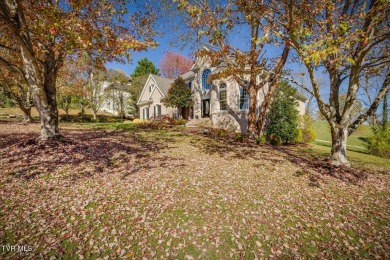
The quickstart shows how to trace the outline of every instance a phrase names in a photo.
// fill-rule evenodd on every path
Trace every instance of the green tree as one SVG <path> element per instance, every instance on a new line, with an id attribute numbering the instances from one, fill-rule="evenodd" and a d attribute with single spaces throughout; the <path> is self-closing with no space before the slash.
<path id="1" fill-rule="evenodd" d="M 131 74 L 132 82 L 130 89 L 131 98 L 130 103 L 130 105 L 136 108 L 134 112 L 134 114 L 138 114 L 138 108 L 136 105 L 145 83 L 149 74 L 152 74 L 159 75 L 159 70 L 151 61 L 146 58 L 141 58 L 137 63 L 137 65 L 133 73 Z"/>
<path id="2" fill-rule="evenodd" d="M 159 69 L 157 69 L 155 65 L 151 61 L 146 58 L 141 58 L 137 63 L 137 65 L 134 71 L 131 75 L 132 78 L 135 78 L 140 76 L 152 74 L 159 75 Z"/>
<path id="3" fill-rule="evenodd" d="M 300 129 L 302 132 L 302 138 L 301 142 L 304 143 L 309 143 L 315 140 L 316 138 L 316 134 L 314 130 L 314 120 L 311 118 L 310 113 L 306 112 L 305 115 L 302 116 L 300 124 Z"/>
<path id="4" fill-rule="evenodd" d="M 285 144 L 294 142 L 297 137 L 299 133 L 298 126 L 299 114 L 296 108 L 297 102 L 293 96 L 295 94 L 296 90 L 290 86 L 287 82 L 284 81 L 279 83 L 272 103 L 270 107 L 270 110 L 267 116 L 268 118 L 268 124 L 266 134 L 267 140 L 272 144 L 280 144 L 280 142 Z"/>
<path id="5" fill-rule="evenodd" d="M 172 107 L 177 108 L 181 116 L 185 117 L 185 112 L 191 105 L 191 91 L 190 89 L 185 82 L 180 76 L 179 78 L 174 81 L 171 87 L 168 91 L 167 96 L 161 101 L 168 107 Z"/>

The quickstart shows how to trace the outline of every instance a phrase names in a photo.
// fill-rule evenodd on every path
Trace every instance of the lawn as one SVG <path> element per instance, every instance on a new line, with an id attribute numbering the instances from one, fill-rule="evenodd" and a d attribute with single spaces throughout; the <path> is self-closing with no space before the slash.
<path id="1" fill-rule="evenodd" d="M 0 163 L 2 167 L 0 185 L 0 245 L 30 245 L 32 250 L 26 253 L 0 251 L 1 258 L 82 258 L 86 259 L 107 258 L 146 258 L 199 259 L 312 258 L 390 258 L 390 190 L 389 159 L 379 163 L 374 170 L 366 170 L 353 161 L 354 169 L 333 168 L 320 160 L 322 151 L 309 146 L 274 147 L 229 141 L 201 134 L 195 129 L 176 128 L 169 130 L 144 130 L 130 124 L 63 124 L 59 127 L 66 138 L 63 142 L 39 143 L 34 138 L 38 135 L 39 125 L 0 121 Z"/>
<path id="2" fill-rule="evenodd" d="M 7 108 L 0 108 L 0 118 L 2 114 L 4 117 L 8 117 L 11 113 L 11 115 L 18 115 L 22 116 L 24 115 L 22 111 L 19 108 L 15 107 L 11 107 Z M 31 114 L 33 118 L 39 119 L 39 114 L 37 110 L 36 110 L 34 106 L 31 111 Z M 69 114 L 72 115 L 76 115 L 82 110 L 78 109 L 69 109 Z M 100 111 L 96 114 L 101 115 L 105 115 L 112 116 L 112 114 L 101 111 Z M 66 114 L 64 110 L 59 108 L 58 111 L 60 116 Z M 92 115 L 92 110 L 88 108 L 85 110 L 87 114 Z"/>
<path id="3" fill-rule="evenodd" d="M 364 152 L 366 151 L 364 139 L 371 135 L 372 133 L 370 126 L 366 125 L 361 125 L 352 135 L 348 137 L 347 145 L 347 149 L 351 151 Z M 325 146 L 331 146 L 331 135 L 329 126 L 326 121 L 315 121 L 314 124 L 314 129 L 316 133 L 316 139 L 315 144 Z"/>

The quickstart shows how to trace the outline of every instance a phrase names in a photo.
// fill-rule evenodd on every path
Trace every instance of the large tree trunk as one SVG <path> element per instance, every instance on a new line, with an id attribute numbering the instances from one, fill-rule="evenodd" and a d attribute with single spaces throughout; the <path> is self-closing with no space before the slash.
<path id="1" fill-rule="evenodd" d="M 248 134 L 249 132 L 251 138 L 255 139 L 258 135 L 258 133 L 256 127 L 256 120 L 257 114 L 256 116 L 257 97 L 257 92 L 254 86 L 251 86 L 249 89 L 249 102 L 248 121 Z"/>
<path id="2" fill-rule="evenodd" d="M 26 69 L 28 84 L 33 97 L 34 104 L 40 116 L 41 126 L 41 132 L 40 137 L 42 140 L 46 140 L 60 136 L 58 126 L 58 113 L 56 99 L 56 71 L 54 67 L 55 62 L 50 57 L 46 57 L 42 81 L 41 79 L 39 67 L 30 60 L 23 50 L 22 51 L 24 64 Z"/>
<path id="3" fill-rule="evenodd" d="M 59 137 L 58 120 L 58 113 L 56 101 L 49 93 L 45 93 L 42 91 L 37 91 L 33 94 L 35 106 L 40 116 L 41 128 L 41 133 L 40 138 L 43 140 L 47 140 L 53 138 Z M 46 89 L 46 85 L 44 89 Z"/>
<path id="4" fill-rule="evenodd" d="M 277 84 L 275 83 L 270 85 L 268 90 L 262 103 L 260 107 L 260 112 L 257 123 L 257 131 L 258 131 L 260 135 L 264 129 L 264 125 L 266 120 L 266 116 L 268 112 L 273 99 L 274 94 L 277 87 Z"/>
<path id="5" fill-rule="evenodd" d="M 350 164 L 346 157 L 347 151 L 347 145 L 348 129 L 347 127 L 343 127 L 331 126 L 332 141 L 332 145 L 331 154 L 329 159 L 332 164 L 338 166 L 342 165 L 345 166 L 350 166 Z"/>
<path id="6" fill-rule="evenodd" d="M 55 138 L 60 136 L 58 126 L 58 112 L 56 98 L 56 93 L 55 78 L 49 75 L 45 76 L 45 82 L 44 86 L 45 92 L 40 95 L 36 100 L 35 104 L 38 111 L 40 115 L 41 127 L 41 134 L 40 138 L 43 140 L 47 140 L 51 138 Z"/>
<path id="7" fill-rule="evenodd" d="M 20 47 L 22 56 L 24 70 L 23 74 L 27 82 L 34 101 L 35 106 L 39 113 L 41 122 L 41 139 L 45 140 L 59 136 L 58 125 L 58 114 L 56 100 L 56 80 L 58 69 L 57 62 L 62 59 L 58 57 L 56 61 L 54 51 L 48 46 L 41 45 L 40 48 L 45 48 L 46 55 L 42 57 L 35 53 L 31 38 L 31 34 L 28 29 L 22 1 L 2 1 L 0 6 L 1 20 L 9 29 L 17 43 Z M 39 61 L 38 57 L 44 61 Z"/>

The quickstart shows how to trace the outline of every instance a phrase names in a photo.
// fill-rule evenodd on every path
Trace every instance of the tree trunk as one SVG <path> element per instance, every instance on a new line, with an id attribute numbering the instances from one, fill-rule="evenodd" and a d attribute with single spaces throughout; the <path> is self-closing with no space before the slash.
<path id="1" fill-rule="evenodd" d="M 268 112 L 274 96 L 277 85 L 276 83 L 270 85 L 268 90 L 265 96 L 264 100 L 261 105 L 260 109 L 260 113 L 257 122 L 257 130 L 259 134 L 262 134 L 263 128 L 264 130 L 264 125 L 266 120 L 266 116 Z"/>
<path id="2" fill-rule="evenodd" d="M 255 139 L 258 135 L 258 133 L 256 127 L 256 114 L 257 96 L 257 92 L 255 87 L 251 86 L 249 89 L 249 102 L 248 121 L 248 134 L 249 132 L 251 138 Z"/>
<path id="3" fill-rule="evenodd" d="M 31 115 L 31 107 L 28 107 L 26 108 L 22 106 L 19 106 L 19 108 L 23 111 L 24 115 L 24 121 L 27 122 L 32 122 L 33 120 L 32 116 Z"/>
<path id="4" fill-rule="evenodd" d="M 64 108 L 66 115 L 69 115 L 69 105 L 66 105 Z"/>
<path id="5" fill-rule="evenodd" d="M 26 69 L 26 76 L 35 106 L 40 116 L 41 130 L 40 138 L 43 140 L 47 140 L 52 138 L 56 138 L 60 136 L 58 126 L 58 113 L 56 99 L 56 71 L 54 67 L 55 62 L 51 57 L 46 57 L 43 74 L 43 78 L 41 78 L 41 71 L 39 70 L 39 66 L 27 56 L 22 48 L 22 54 L 24 65 Z"/>
<path id="6" fill-rule="evenodd" d="M 49 75 L 45 76 L 45 83 L 44 85 L 45 93 L 42 93 L 42 97 L 36 98 L 36 107 L 40 115 L 41 127 L 41 134 L 40 138 L 43 140 L 47 140 L 52 138 L 56 138 L 60 136 L 58 126 L 58 112 L 56 99 L 56 95 L 55 78 Z M 47 102 L 42 102 L 45 98 Z"/>
<path id="7" fill-rule="evenodd" d="M 93 120 L 96 121 L 97 119 L 97 112 L 94 108 L 92 111 L 93 111 Z"/>
<path id="8" fill-rule="evenodd" d="M 384 97 L 383 106 L 383 117 L 382 124 L 384 128 L 387 127 L 388 119 L 388 103 L 387 99 L 388 95 L 388 91 Z"/>
<path id="9" fill-rule="evenodd" d="M 332 144 L 331 155 L 329 159 L 332 164 L 338 166 L 342 165 L 345 166 L 350 166 L 350 164 L 346 157 L 347 151 L 347 146 L 348 128 L 346 127 L 340 128 L 342 127 L 331 126 L 332 142 Z"/>
<path id="10" fill-rule="evenodd" d="M 188 120 L 189 116 L 189 107 L 183 107 L 182 110 L 182 118 L 186 120 Z"/>

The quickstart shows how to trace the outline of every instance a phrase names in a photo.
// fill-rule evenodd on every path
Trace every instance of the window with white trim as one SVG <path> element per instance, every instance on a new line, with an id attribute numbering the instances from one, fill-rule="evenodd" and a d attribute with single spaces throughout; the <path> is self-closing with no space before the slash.
<path id="1" fill-rule="evenodd" d="M 143 118 L 144 120 L 148 120 L 149 118 L 149 108 L 147 107 L 146 106 L 143 110 Z"/>
<path id="2" fill-rule="evenodd" d="M 225 83 L 222 83 L 219 88 L 219 98 L 220 106 L 220 110 L 227 110 L 227 88 Z"/>
<path id="3" fill-rule="evenodd" d="M 239 107 L 240 110 L 248 110 L 249 108 L 249 94 L 241 85 L 240 88 Z"/>
<path id="4" fill-rule="evenodd" d="M 160 118 L 161 114 L 161 106 L 162 105 L 158 104 L 154 106 L 154 118 Z"/>

